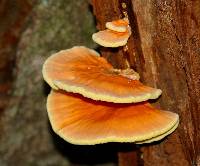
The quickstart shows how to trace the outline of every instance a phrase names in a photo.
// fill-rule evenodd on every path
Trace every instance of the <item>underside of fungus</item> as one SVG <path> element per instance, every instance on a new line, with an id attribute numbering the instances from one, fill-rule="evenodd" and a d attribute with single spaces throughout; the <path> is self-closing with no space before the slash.
<path id="1" fill-rule="evenodd" d="M 61 137 L 65 140 L 71 143 L 76 144 L 85 144 L 90 145 L 109 142 L 124 142 L 147 143 L 159 140 L 174 131 L 177 127 L 179 118 L 177 114 L 171 112 L 158 110 L 153 107 L 147 102 L 143 102 L 135 104 L 121 104 L 111 103 L 99 101 L 95 101 L 84 97 L 78 94 L 69 93 L 62 91 L 57 91 L 53 90 L 48 97 L 47 104 L 47 109 L 49 117 L 53 130 Z"/>
<path id="2" fill-rule="evenodd" d="M 161 90 L 149 87 L 142 84 L 139 80 L 139 74 L 134 71 L 135 70 L 129 69 L 126 70 L 114 69 L 104 58 L 100 57 L 98 53 L 92 50 L 85 47 L 74 47 L 70 49 L 61 51 L 53 55 L 47 59 L 43 66 L 43 76 L 49 85 L 54 89 L 61 89 L 70 92 L 82 94 L 84 96 L 90 98 L 94 100 L 98 100 L 117 103 L 132 103 L 144 101 L 157 98 L 161 94 Z"/>

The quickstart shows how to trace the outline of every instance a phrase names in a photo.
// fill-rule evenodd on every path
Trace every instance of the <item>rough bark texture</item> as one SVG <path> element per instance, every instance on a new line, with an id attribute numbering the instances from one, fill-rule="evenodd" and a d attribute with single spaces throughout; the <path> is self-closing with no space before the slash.
<path id="1" fill-rule="evenodd" d="M 101 48 L 103 54 L 115 67 L 122 68 L 129 66 L 136 69 L 140 74 L 143 82 L 148 85 L 159 88 L 163 90 L 162 96 L 156 101 L 155 105 L 163 109 L 175 112 L 180 115 L 180 124 L 177 130 L 171 135 L 162 141 L 146 146 L 140 147 L 143 153 L 142 158 L 145 166 L 175 166 L 200 165 L 200 113 L 200 102 L 199 98 L 200 94 L 200 1 L 196 0 L 192 1 L 183 0 L 179 1 L 165 0 L 167 1 L 153 0 L 93 0 L 93 7 L 97 22 L 97 29 L 105 29 L 105 22 L 124 17 L 123 12 L 128 14 L 129 19 L 132 30 L 132 35 L 128 41 L 127 48 L 123 47 L 115 49 Z M 121 155 L 120 161 L 124 161 L 125 166 L 129 157 Z M 122 3 L 126 3 L 127 9 L 122 8 Z"/>
<path id="2" fill-rule="evenodd" d="M 67 143 L 53 133 L 49 124 L 46 109 L 46 98 L 50 88 L 44 82 L 41 71 L 45 59 L 53 53 L 60 50 L 69 48 L 75 45 L 85 45 L 91 48 L 95 46 L 91 39 L 91 35 L 95 31 L 94 20 L 87 1 L 78 0 L 74 1 L 70 0 L 42 0 L 38 1 L 28 0 L 0 0 L 0 107 L 1 111 L 0 118 L 0 166 L 58 166 L 100 165 L 109 166 L 114 166 L 115 154 L 113 145 L 97 146 L 77 146 Z"/>

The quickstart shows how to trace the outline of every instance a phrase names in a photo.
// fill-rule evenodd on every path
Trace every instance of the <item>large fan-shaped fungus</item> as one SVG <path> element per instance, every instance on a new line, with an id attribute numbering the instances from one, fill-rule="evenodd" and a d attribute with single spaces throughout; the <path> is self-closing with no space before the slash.
<path id="1" fill-rule="evenodd" d="M 173 131 L 177 126 L 179 118 L 177 114 L 171 112 L 158 110 L 152 107 L 149 103 L 145 102 L 134 104 L 121 104 L 111 103 L 96 101 L 89 99 L 77 94 L 69 93 L 61 91 L 52 91 L 48 97 L 47 106 L 48 113 L 50 121 L 54 131 L 64 139 L 69 142 L 75 144 L 95 144 L 109 142 L 132 142 L 141 143 L 150 142 L 161 139 L 165 136 Z"/>
<path id="2" fill-rule="evenodd" d="M 118 70 L 113 68 L 104 58 L 97 56 L 99 54 L 94 51 L 85 47 L 74 47 L 71 49 L 61 51 L 53 55 L 47 59 L 43 66 L 43 74 L 44 78 L 49 84 L 52 88 L 57 89 L 62 89 L 67 91 L 81 94 L 86 97 L 96 100 L 100 100 L 109 102 L 122 103 L 128 103 L 145 101 L 145 100 L 157 98 L 161 93 L 161 89 L 155 89 L 144 85 L 138 81 L 138 73 L 133 74 L 132 77 L 127 74 L 122 70 Z M 135 77 L 136 80 L 131 79 Z"/>

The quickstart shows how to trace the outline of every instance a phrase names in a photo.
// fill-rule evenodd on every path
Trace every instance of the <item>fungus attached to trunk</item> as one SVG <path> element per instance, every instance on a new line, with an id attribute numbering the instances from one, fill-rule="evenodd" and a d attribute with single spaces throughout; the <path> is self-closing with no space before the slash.
<path id="1" fill-rule="evenodd" d="M 117 32 L 112 30 L 106 29 L 107 30 L 100 31 L 96 33 L 95 32 L 92 36 L 92 39 L 98 44 L 105 47 L 117 47 L 126 45 L 127 42 L 130 35 L 130 32 L 128 30 L 125 32 Z"/>
<path id="2" fill-rule="evenodd" d="M 118 20 L 116 20 L 111 22 L 107 22 L 106 24 L 106 28 L 108 28 L 108 29 L 97 32 L 92 35 L 92 39 L 98 44 L 105 47 L 117 47 L 126 45 L 127 41 L 131 34 L 131 29 L 129 25 L 128 19 L 126 18 Z"/>
<path id="3" fill-rule="evenodd" d="M 145 86 L 139 81 L 139 74 L 131 69 L 114 69 L 111 64 L 110 64 L 95 51 L 84 47 L 73 47 L 72 49 L 64 50 L 53 55 L 47 59 L 43 66 L 43 76 L 44 78 L 54 90 L 49 94 L 47 101 L 47 108 L 48 114 L 53 130 L 60 136 L 67 141 L 74 144 L 85 144 L 89 145 L 110 142 L 133 142 L 137 144 L 148 143 L 160 140 L 174 131 L 177 127 L 179 122 L 179 118 L 177 114 L 171 112 L 158 110 L 151 106 L 146 100 L 156 98 L 161 94 L 161 90 Z"/>
<path id="4" fill-rule="evenodd" d="M 110 142 L 125 142 L 146 143 L 159 140 L 174 131 L 177 126 L 179 118 L 177 114 L 171 112 L 165 111 L 161 111 L 152 107 L 149 103 L 145 102 L 134 104 L 121 104 L 111 103 L 99 101 L 95 101 L 84 97 L 78 94 L 69 93 L 64 91 L 57 91 L 53 90 L 48 97 L 47 104 L 47 108 L 49 117 L 53 130 L 60 136 L 67 141 L 74 144 L 86 144 L 90 145 L 95 144 Z"/>
<path id="5" fill-rule="evenodd" d="M 106 23 L 106 28 L 107 28 L 114 31 L 119 32 L 126 32 L 127 30 L 128 25 L 129 27 L 129 23 L 128 18 L 124 18 L 122 19 L 116 20 L 109 22 Z"/>
<path id="6" fill-rule="evenodd" d="M 74 47 L 71 49 L 61 51 L 53 55 L 47 59 L 43 66 L 43 74 L 44 78 L 51 87 L 55 89 L 60 89 L 64 90 L 68 92 L 72 92 L 81 94 L 86 97 L 96 100 L 119 103 L 128 103 L 145 101 L 145 100 L 158 98 L 161 93 L 161 90 L 152 88 L 144 85 L 138 81 L 139 75 L 131 69 L 125 70 L 114 69 L 104 58 L 100 57 L 98 53 L 92 50 L 85 47 Z"/>

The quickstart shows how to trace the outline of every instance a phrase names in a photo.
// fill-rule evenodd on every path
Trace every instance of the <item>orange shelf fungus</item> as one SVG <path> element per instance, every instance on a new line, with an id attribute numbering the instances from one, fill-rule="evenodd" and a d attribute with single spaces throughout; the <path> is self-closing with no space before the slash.
<path id="1" fill-rule="evenodd" d="M 48 97 L 47 104 L 47 108 L 50 121 L 54 131 L 61 137 L 65 140 L 69 142 L 74 144 L 85 145 L 90 145 L 109 142 L 124 142 L 147 143 L 159 140 L 169 134 L 176 129 L 178 122 L 179 118 L 177 114 L 170 112 L 166 111 L 162 111 L 154 108 L 147 102 L 143 102 L 135 104 L 121 104 L 111 103 L 99 101 L 95 101 L 84 97 L 78 94 L 69 93 L 62 91 L 57 91 L 53 90 Z"/>
<path id="2" fill-rule="evenodd" d="M 111 22 L 107 22 L 106 24 L 106 28 L 107 28 L 114 31 L 119 32 L 126 32 L 127 30 L 128 25 L 129 27 L 129 22 L 127 18 L 123 18 L 123 19 L 116 20 Z"/>
<path id="3" fill-rule="evenodd" d="M 139 80 L 139 74 L 131 69 L 116 69 L 103 58 L 95 51 L 82 46 L 78 46 L 70 49 L 64 50 L 54 54 L 46 60 L 43 66 L 43 76 L 46 81 L 53 89 L 49 95 L 47 101 L 47 111 L 53 130 L 61 137 L 70 143 L 82 145 L 90 145 L 109 142 L 133 142 L 136 144 L 141 144 L 154 142 L 162 139 L 174 131 L 177 127 L 179 123 L 179 116 L 175 113 L 155 109 L 145 100 L 158 98 L 162 90 L 149 87 L 142 84 Z"/>
<path id="4" fill-rule="evenodd" d="M 111 22 L 107 22 L 106 24 L 106 28 L 108 28 L 108 29 L 95 33 L 92 35 L 92 39 L 98 44 L 105 47 L 117 47 L 126 45 L 127 41 L 131 34 L 131 29 L 129 25 L 128 19 L 126 18 L 118 20 L 116 20 Z"/>
<path id="5" fill-rule="evenodd" d="M 92 36 L 92 39 L 98 44 L 105 47 L 117 47 L 126 45 L 127 42 L 130 35 L 130 32 L 128 30 L 125 32 L 118 32 L 107 29 L 106 30 L 100 31 L 96 33 L 95 32 Z"/>
<path id="6" fill-rule="evenodd" d="M 107 62 L 104 58 L 100 57 L 98 53 L 92 50 L 85 47 L 73 47 L 73 48 L 66 50 L 61 51 L 53 55 L 47 59 L 43 66 L 43 76 L 47 83 L 54 89 L 61 89 L 70 92 L 82 94 L 84 96 L 90 98 L 94 100 L 98 100 L 117 103 L 132 103 L 144 101 L 157 98 L 161 94 L 161 90 L 149 87 L 142 84 L 139 80 L 139 74 L 132 69 L 122 70 L 118 69 L 114 69 L 112 65 Z"/>

